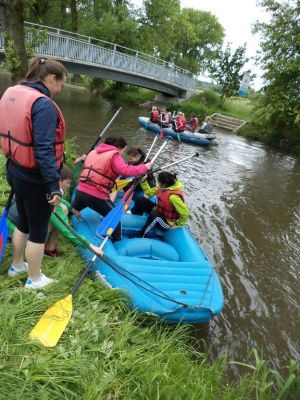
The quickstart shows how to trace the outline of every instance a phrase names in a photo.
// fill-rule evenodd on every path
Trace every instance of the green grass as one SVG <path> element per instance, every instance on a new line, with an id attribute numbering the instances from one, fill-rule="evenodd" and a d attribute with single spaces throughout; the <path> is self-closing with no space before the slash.
<path id="1" fill-rule="evenodd" d="M 226 101 L 224 110 L 220 106 L 220 98 L 219 94 L 213 91 L 209 90 L 205 90 L 200 92 L 199 92 L 194 96 L 186 101 L 178 102 L 171 102 L 169 106 L 172 110 L 179 110 L 183 111 L 188 119 L 191 112 L 195 112 L 200 121 L 203 121 L 206 115 L 210 115 L 214 113 L 220 113 L 232 117 L 249 121 L 251 120 L 253 107 L 252 106 L 251 101 L 245 98 L 235 97 Z"/>
<path id="2" fill-rule="evenodd" d="M 225 108 L 224 110 L 218 109 L 218 111 L 215 111 L 235 118 L 242 119 L 248 121 L 252 121 L 253 111 L 253 107 L 250 99 L 244 98 L 234 97 L 234 98 L 227 100 L 225 104 Z"/>
<path id="3" fill-rule="evenodd" d="M 104 97 L 120 104 L 124 104 L 124 103 L 128 104 L 137 105 L 145 102 L 145 101 L 153 99 L 158 93 L 145 88 L 140 88 L 130 85 L 122 85 L 121 89 L 117 89 L 114 85 L 110 84 L 102 93 Z"/>
<path id="4" fill-rule="evenodd" d="M 254 360 L 254 365 L 242 365 L 243 372 L 241 378 L 231 382 L 225 377 L 229 363 L 225 356 L 213 362 L 208 362 L 208 353 L 199 353 L 192 347 L 187 328 L 181 326 L 169 327 L 158 321 L 150 323 L 148 317 L 129 310 L 126 296 L 120 290 L 109 290 L 98 281 L 86 279 L 74 297 L 74 311 L 70 322 L 56 347 L 51 349 L 44 348 L 40 344 L 28 341 L 28 334 L 48 307 L 68 294 L 86 264 L 72 245 L 62 240 L 59 246 L 64 255 L 57 259 L 43 259 L 43 271 L 49 276 L 55 278 L 58 282 L 41 292 L 28 291 L 23 288 L 26 276 L 10 278 L 6 275 L 11 259 L 11 244 L 7 245 L 6 251 L 0 267 L 0 318 L 1 322 L 0 339 L 0 399 L 19 400 L 52 400 L 137 399 L 204 400 L 275 399 L 296 399 L 300 397 L 299 376 L 295 364 L 291 362 L 288 370 L 284 371 L 285 379 L 276 371 L 270 370 L 254 351 L 250 359 Z M 0 207 L 5 204 L 9 189 L 2 174 L 0 182 Z M 4 171 L 5 159 L 0 157 L 0 170 Z"/>

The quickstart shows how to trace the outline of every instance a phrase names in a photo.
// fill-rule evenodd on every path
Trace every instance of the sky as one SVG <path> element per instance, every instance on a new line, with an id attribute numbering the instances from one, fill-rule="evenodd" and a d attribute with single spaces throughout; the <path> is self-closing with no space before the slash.
<path id="1" fill-rule="evenodd" d="M 257 0 L 180 0 L 182 8 L 194 8 L 204 11 L 208 11 L 215 15 L 223 27 L 225 32 L 224 44 L 231 43 L 232 50 L 234 50 L 239 46 L 243 46 L 245 42 L 247 45 L 247 49 L 246 56 L 249 58 L 254 58 L 256 54 L 256 51 L 260 49 L 259 42 L 259 36 L 251 34 L 252 24 L 258 20 L 261 22 L 267 20 L 268 16 L 263 9 L 256 5 Z M 245 69 L 249 69 L 258 76 L 252 83 L 251 86 L 258 90 L 262 85 L 262 80 L 261 78 L 262 72 L 258 67 L 254 65 L 254 61 L 251 61 L 247 64 Z M 143 0 L 135 0 L 134 2 L 137 6 L 141 6 Z M 200 79 L 205 79 L 205 77 L 200 77 Z"/>

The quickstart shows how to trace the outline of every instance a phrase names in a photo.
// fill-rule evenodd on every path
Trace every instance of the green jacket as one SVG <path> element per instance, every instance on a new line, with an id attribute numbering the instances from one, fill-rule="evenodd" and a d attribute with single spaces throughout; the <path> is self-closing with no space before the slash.
<path id="1" fill-rule="evenodd" d="M 79 240 L 74 235 L 52 212 L 50 219 L 50 222 L 54 228 L 66 238 L 74 244 L 83 247 L 83 243 Z M 61 203 L 65 205 L 68 209 L 70 211 L 72 211 L 72 207 L 70 203 L 66 200 L 62 198 L 61 202 L 59 204 L 56 209 L 56 213 L 67 225 L 71 225 L 70 224 L 68 216 L 64 213 L 62 206 L 61 208 Z M 88 247 L 88 244 L 84 238 L 82 238 L 86 243 L 86 247 Z"/>
<path id="2" fill-rule="evenodd" d="M 176 194 L 172 195 L 169 196 L 169 200 L 180 216 L 176 222 L 168 220 L 168 224 L 171 226 L 177 225 L 175 226 L 181 227 L 185 225 L 189 216 L 189 210 L 184 202 L 181 197 Z M 143 190 L 146 195 L 152 196 L 156 195 L 158 190 L 158 186 L 152 188 L 149 186 L 147 181 L 141 182 L 141 185 Z M 171 186 L 166 188 L 162 188 L 162 190 L 183 190 L 183 185 L 180 181 L 176 180 L 175 184 Z"/>
<path id="3" fill-rule="evenodd" d="M 86 246 L 84 246 L 82 242 L 76 238 L 73 233 L 68 230 L 64 224 L 52 213 L 50 218 L 50 222 L 57 231 L 74 244 L 82 247 L 86 247 L 86 249 L 89 245 L 89 244 L 83 236 L 82 238 L 86 244 Z M 70 204 L 67 200 L 63 199 L 62 199 L 56 209 L 56 212 L 63 220 L 67 225 L 70 225 L 68 217 L 64 212 L 62 206 L 61 208 L 61 203 L 65 205 L 68 209 L 70 211 L 72 211 L 72 208 Z M 9 231 L 9 236 L 12 237 L 13 232 L 16 226 L 9 218 L 7 219 Z"/>

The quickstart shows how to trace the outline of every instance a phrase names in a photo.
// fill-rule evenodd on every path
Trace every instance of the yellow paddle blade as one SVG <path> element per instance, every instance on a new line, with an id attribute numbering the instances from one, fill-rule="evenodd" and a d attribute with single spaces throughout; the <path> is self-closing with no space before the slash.
<path id="1" fill-rule="evenodd" d="M 127 178 L 129 179 L 122 179 L 116 180 L 114 188 L 113 187 L 112 191 L 116 191 L 116 190 L 118 191 L 122 189 L 134 180 L 131 178 Z"/>
<path id="2" fill-rule="evenodd" d="M 69 321 L 72 315 L 73 306 L 72 305 L 72 294 L 70 294 L 63 299 L 57 302 L 46 311 L 32 330 L 29 335 L 30 340 L 37 340 L 42 343 L 46 347 L 53 347 L 57 344 Z"/>

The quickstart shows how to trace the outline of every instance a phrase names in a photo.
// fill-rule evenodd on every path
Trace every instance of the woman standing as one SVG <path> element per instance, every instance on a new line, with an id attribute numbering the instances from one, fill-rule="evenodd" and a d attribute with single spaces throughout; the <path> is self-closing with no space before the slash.
<path id="1" fill-rule="evenodd" d="M 15 86 L 8 88 L 0 101 L 0 129 L 2 149 L 3 154 L 8 158 L 7 167 L 7 178 L 10 185 L 15 194 L 19 220 L 12 239 L 13 255 L 12 264 L 8 272 L 8 276 L 15 276 L 22 272 L 28 271 L 28 277 L 24 287 L 31 288 L 43 288 L 54 281 L 41 273 L 41 265 L 43 257 L 49 219 L 54 206 L 58 205 L 61 199 L 61 195 L 59 183 L 60 177 L 60 170 L 63 160 L 65 129 L 65 122 L 61 111 L 54 101 L 49 97 L 60 94 L 66 80 L 67 72 L 64 66 L 56 60 L 38 58 L 34 58 L 31 63 L 25 80 Z M 24 250 L 27 262 L 24 262 Z"/>

